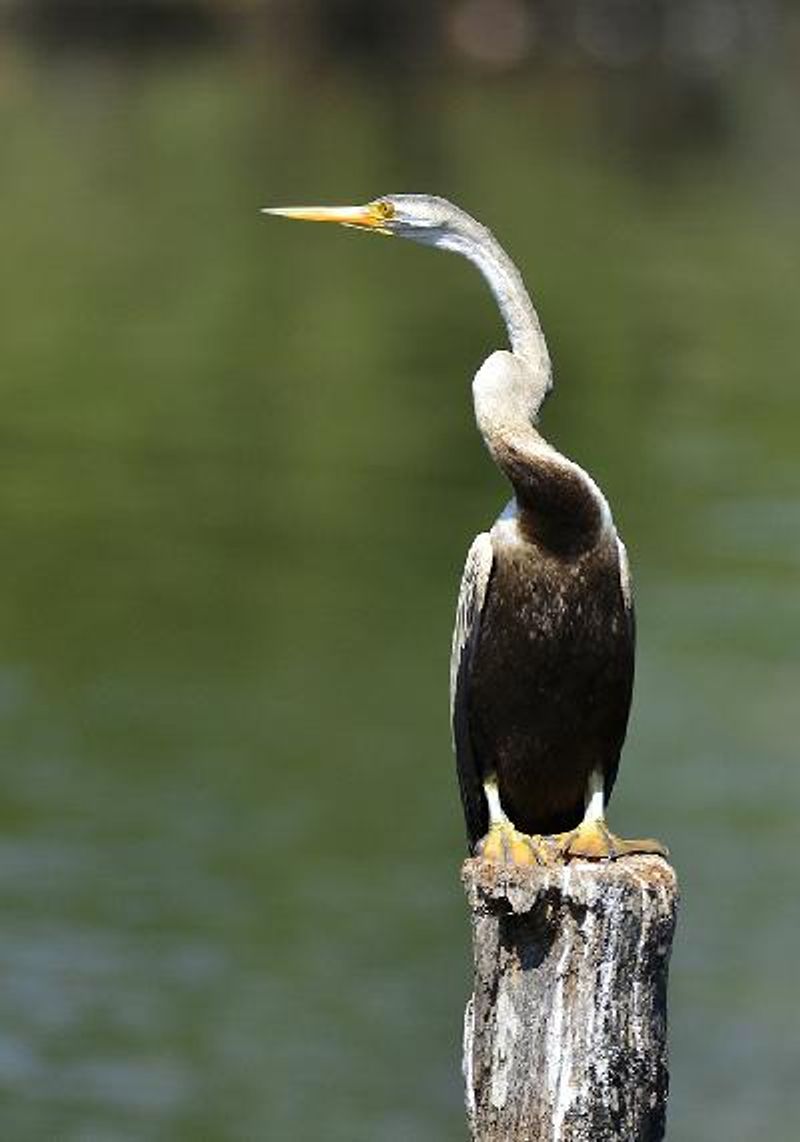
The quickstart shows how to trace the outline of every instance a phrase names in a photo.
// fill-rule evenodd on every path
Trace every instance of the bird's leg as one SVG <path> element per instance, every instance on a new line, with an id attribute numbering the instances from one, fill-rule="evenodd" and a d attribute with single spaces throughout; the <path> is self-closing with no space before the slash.
<path id="1" fill-rule="evenodd" d="M 604 775 L 597 769 L 590 774 L 587 788 L 585 813 L 582 823 L 575 829 L 553 837 L 558 853 L 563 859 L 580 858 L 600 860 L 611 859 L 634 853 L 652 853 L 667 856 L 669 851 L 658 841 L 651 839 L 626 840 L 618 837 L 609 830 L 605 821 Z"/>
<path id="2" fill-rule="evenodd" d="M 484 782 L 484 789 L 488 804 L 490 821 L 488 833 L 477 845 L 476 854 L 485 860 L 506 865 L 529 866 L 548 862 L 548 854 L 544 848 L 539 837 L 532 837 L 517 831 L 502 809 L 496 775 L 493 775 Z"/>

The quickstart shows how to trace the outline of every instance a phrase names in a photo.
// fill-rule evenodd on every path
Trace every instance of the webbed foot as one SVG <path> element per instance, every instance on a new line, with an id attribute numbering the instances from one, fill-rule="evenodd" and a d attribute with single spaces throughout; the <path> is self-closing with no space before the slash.
<path id="1" fill-rule="evenodd" d="M 487 861 L 498 864 L 522 866 L 529 866 L 552 863 L 552 856 L 545 845 L 542 838 L 538 836 L 531 836 L 518 832 L 508 821 L 492 824 L 487 834 L 476 846 L 476 855 Z"/>
<path id="2" fill-rule="evenodd" d="M 603 819 L 583 823 L 573 830 L 552 837 L 558 856 L 565 861 L 575 858 L 595 860 L 613 860 L 625 855 L 650 853 L 668 857 L 668 849 L 655 839 L 622 839 L 611 832 Z"/>

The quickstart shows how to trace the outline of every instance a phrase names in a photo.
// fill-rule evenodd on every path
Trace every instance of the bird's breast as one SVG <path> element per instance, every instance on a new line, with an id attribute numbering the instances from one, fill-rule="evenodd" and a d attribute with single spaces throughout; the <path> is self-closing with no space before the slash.
<path id="1" fill-rule="evenodd" d="M 624 735 L 631 694 L 633 663 L 632 631 L 620 584 L 617 545 L 613 537 L 576 559 L 560 559 L 515 535 L 506 536 L 507 526 L 503 523 L 492 532 L 494 562 L 471 664 L 469 684 L 470 731 L 483 772 L 497 772 L 502 800 L 518 827 L 542 829 L 580 812 L 588 774 L 594 767 L 612 773 Z"/>

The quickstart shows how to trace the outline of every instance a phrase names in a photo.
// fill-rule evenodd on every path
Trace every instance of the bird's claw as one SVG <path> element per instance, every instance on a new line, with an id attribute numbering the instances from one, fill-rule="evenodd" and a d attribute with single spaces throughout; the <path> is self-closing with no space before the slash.
<path id="1" fill-rule="evenodd" d="M 492 825 L 486 835 L 477 845 L 476 855 L 491 863 L 521 867 L 527 867 L 552 863 L 552 857 L 543 837 L 531 836 L 518 832 L 510 823 L 504 822 Z"/>
<path id="2" fill-rule="evenodd" d="M 573 830 L 552 837 L 558 857 L 565 862 L 573 858 L 595 860 L 614 860 L 626 855 L 637 854 L 655 854 L 668 857 L 668 849 L 656 839 L 623 839 L 612 833 L 603 820 L 583 823 Z"/>

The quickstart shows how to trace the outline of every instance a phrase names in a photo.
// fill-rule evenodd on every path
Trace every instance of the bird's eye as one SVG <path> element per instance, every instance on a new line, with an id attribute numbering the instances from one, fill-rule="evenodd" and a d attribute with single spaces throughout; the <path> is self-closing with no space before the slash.
<path id="1" fill-rule="evenodd" d="M 391 219 L 395 213 L 395 208 L 392 203 L 385 200 L 378 200 L 375 205 L 376 212 L 385 220 Z"/>

